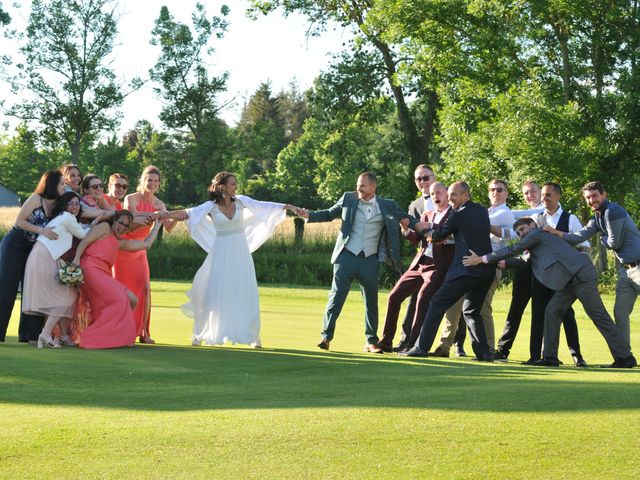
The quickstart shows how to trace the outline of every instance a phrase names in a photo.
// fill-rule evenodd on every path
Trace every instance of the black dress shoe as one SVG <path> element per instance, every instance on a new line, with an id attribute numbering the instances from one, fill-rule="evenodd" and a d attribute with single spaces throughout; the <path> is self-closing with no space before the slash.
<path id="1" fill-rule="evenodd" d="M 410 349 L 399 352 L 398 353 L 399 356 L 416 357 L 427 357 L 430 355 L 425 351 L 415 346 Z"/>
<path id="2" fill-rule="evenodd" d="M 473 361 L 483 362 L 492 363 L 494 362 L 493 355 L 489 354 L 487 354 L 479 357 L 477 356 L 471 359 Z"/>
<path id="3" fill-rule="evenodd" d="M 584 359 L 581 355 L 574 355 L 572 356 L 575 366 L 578 367 L 588 367 L 588 365 Z"/>
<path id="4" fill-rule="evenodd" d="M 449 351 L 448 351 L 443 348 L 439 346 L 434 351 L 429 353 L 429 357 L 434 357 L 449 358 Z"/>
<path id="5" fill-rule="evenodd" d="M 508 355 L 507 355 L 502 352 L 498 350 L 493 356 L 494 361 L 506 363 L 508 360 Z"/>
<path id="6" fill-rule="evenodd" d="M 327 340 L 322 339 L 317 345 L 318 348 L 325 350 L 329 350 L 330 344 L 331 343 Z"/>
<path id="7" fill-rule="evenodd" d="M 396 352 L 398 352 L 406 350 L 411 348 L 411 345 L 407 342 L 400 342 L 399 344 L 394 347 L 393 346 L 393 351 Z"/>
<path id="8" fill-rule="evenodd" d="M 557 358 L 549 357 L 544 357 L 539 360 L 529 364 L 531 365 L 538 366 L 559 367 L 561 363 Z"/>
<path id="9" fill-rule="evenodd" d="M 520 363 L 523 365 L 537 365 L 538 363 L 541 359 L 539 358 L 532 358 L 534 357 L 530 358 L 526 361 Z"/>
<path id="10" fill-rule="evenodd" d="M 391 353 L 394 351 L 393 346 L 378 342 L 377 345 L 377 347 L 381 350 L 386 353 Z"/>
<path id="11" fill-rule="evenodd" d="M 606 368 L 632 368 L 637 366 L 637 362 L 634 356 L 630 355 L 629 357 L 623 358 L 617 358 L 612 364 L 604 366 Z"/>

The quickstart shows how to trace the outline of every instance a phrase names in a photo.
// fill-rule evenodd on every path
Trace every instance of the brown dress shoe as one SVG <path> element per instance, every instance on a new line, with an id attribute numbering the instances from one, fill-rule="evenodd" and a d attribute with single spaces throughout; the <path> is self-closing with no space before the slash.
<path id="1" fill-rule="evenodd" d="M 330 344 L 331 343 L 327 340 L 322 339 L 317 345 L 318 348 L 325 350 L 329 350 Z"/>
<path id="2" fill-rule="evenodd" d="M 366 344 L 364 348 L 364 352 L 380 354 L 384 353 L 383 352 L 383 350 L 376 345 L 374 344 Z"/>
<path id="3" fill-rule="evenodd" d="M 449 351 L 448 351 L 444 349 L 439 346 L 434 351 L 429 353 L 430 358 L 431 357 L 438 357 L 447 358 L 450 356 Z"/>

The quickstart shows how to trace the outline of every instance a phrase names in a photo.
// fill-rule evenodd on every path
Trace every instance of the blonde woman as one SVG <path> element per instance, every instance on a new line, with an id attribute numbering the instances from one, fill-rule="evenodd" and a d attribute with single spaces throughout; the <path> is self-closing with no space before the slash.
<path id="1" fill-rule="evenodd" d="M 149 328 L 151 303 L 150 280 L 150 273 L 146 250 L 134 251 L 126 251 L 120 250 L 118 254 L 114 269 L 115 278 L 126 286 L 138 299 L 138 303 L 133 313 L 136 323 L 137 335 L 141 343 L 155 343 L 151 337 Z M 157 167 L 150 165 L 143 170 L 138 185 L 137 192 L 127 195 L 124 201 L 124 208 L 128 210 L 135 216 L 146 213 L 152 215 L 156 212 L 166 212 L 165 204 L 156 196 L 161 184 L 161 173 Z M 138 240 L 143 241 L 149 233 L 152 225 L 146 225 L 132 231 L 123 237 L 125 239 Z M 170 232 L 175 226 L 175 220 L 165 218 L 162 222 L 166 231 Z"/>

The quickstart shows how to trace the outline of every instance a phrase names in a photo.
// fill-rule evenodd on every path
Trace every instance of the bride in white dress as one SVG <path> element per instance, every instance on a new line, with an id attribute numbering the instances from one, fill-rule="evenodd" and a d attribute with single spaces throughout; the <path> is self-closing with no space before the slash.
<path id="1" fill-rule="evenodd" d="M 209 189 L 210 201 L 185 211 L 188 216 L 187 224 L 192 237 L 208 254 L 204 262 L 195 275 L 191 289 L 187 294 L 191 300 L 181 308 L 187 316 L 194 318 L 192 345 L 221 345 L 227 342 L 245 344 L 260 348 L 260 320 L 258 291 L 254 265 L 251 254 L 271 236 L 276 226 L 286 218 L 286 210 L 298 210 L 289 204 L 257 201 L 243 195 L 236 195 L 237 181 L 233 174 L 221 171 L 215 176 Z"/>

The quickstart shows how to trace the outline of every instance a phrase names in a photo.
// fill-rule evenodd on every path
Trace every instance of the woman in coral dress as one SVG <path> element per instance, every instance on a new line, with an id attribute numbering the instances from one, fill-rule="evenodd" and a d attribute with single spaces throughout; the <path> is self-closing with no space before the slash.
<path id="1" fill-rule="evenodd" d="M 156 238 L 161 222 L 156 223 L 144 241 L 125 239 L 124 235 L 129 232 L 133 221 L 133 216 L 128 210 L 117 211 L 111 224 L 103 222 L 94 227 L 78 246 L 74 262 L 82 267 L 84 274 L 84 283 L 81 288 L 82 294 L 89 302 L 91 321 L 79 337 L 79 347 L 88 349 L 113 348 L 134 344 L 137 333 L 133 312 L 137 299 L 124 285 L 112 277 L 112 269 L 118 250 L 134 252 L 150 248 Z"/>
<path id="2" fill-rule="evenodd" d="M 150 335 L 150 310 L 151 306 L 150 273 L 146 250 L 133 252 L 127 251 L 119 252 L 114 270 L 115 278 L 122 283 L 138 297 L 138 303 L 134 311 L 137 335 L 141 343 L 155 343 Z M 155 196 L 160 186 L 161 177 L 159 169 L 154 166 L 147 166 L 142 173 L 137 192 L 126 196 L 124 206 L 135 216 L 145 213 L 166 212 L 165 204 Z M 130 232 L 125 238 L 135 240 L 143 240 L 149 232 L 149 226 L 143 226 Z M 167 232 L 171 231 L 175 225 L 175 221 L 165 217 L 163 224 Z"/>

